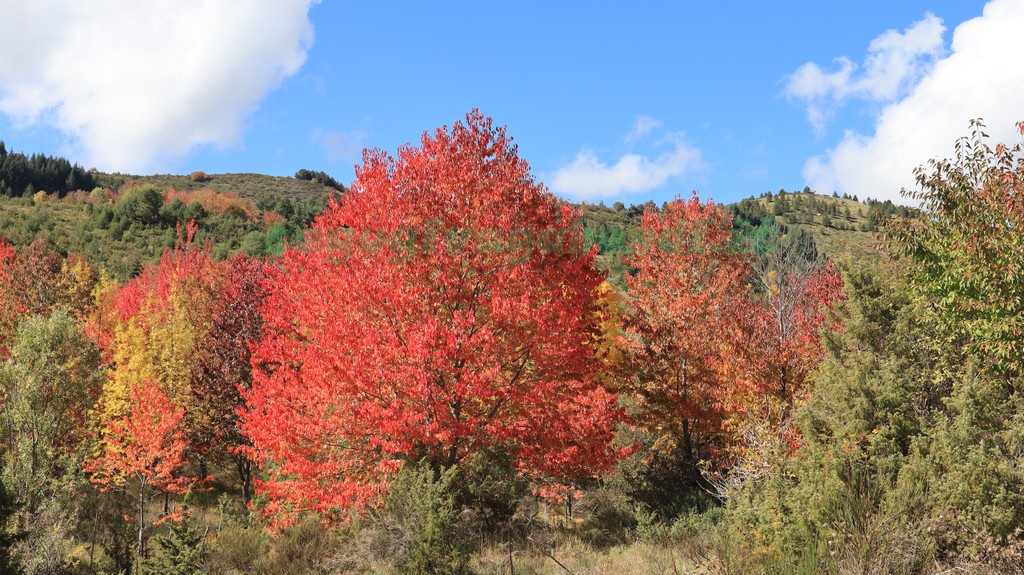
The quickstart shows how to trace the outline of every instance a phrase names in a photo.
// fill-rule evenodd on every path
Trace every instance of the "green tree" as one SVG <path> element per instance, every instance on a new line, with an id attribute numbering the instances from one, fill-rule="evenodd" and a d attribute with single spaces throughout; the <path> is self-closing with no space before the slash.
<path id="1" fill-rule="evenodd" d="M 86 417 L 103 377 L 98 349 L 79 324 L 61 309 L 48 316 L 33 316 L 23 321 L 16 332 L 10 358 L 0 366 L 0 387 L 4 402 L 0 413 L 7 452 L 4 480 L 25 508 L 32 510 L 54 490 L 54 484 L 68 473 L 78 473 L 81 450 L 87 435 Z"/>
<path id="2" fill-rule="evenodd" d="M 84 333 L 80 325 L 61 309 L 48 316 L 33 316 L 22 321 L 16 333 L 10 356 L 0 367 L 0 394 L 4 399 L 0 413 L 6 450 L 3 480 L 17 500 L 20 509 L 17 523 L 24 532 L 24 538 L 16 547 L 25 573 L 40 574 L 63 572 L 71 563 L 70 556 L 74 548 L 73 533 L 79 501 L 75 495 L 85 482 L 81 467 L 87 440 L 86 417 L 104 374 L 99 368 L 99 353 L 97 347 Z"/>
<path id="3" fill-rule="evenodd" d="M 390 558 L 398 573 L 413 575 L 418 574 L 455 575 L 468 572 L 468 557 L 466 553 L 466 542 L 458 538 L 455 530 L 458 518 L 454 503 L 453 482 L 457 476 L 457 467 L 439 473 L 429 466 L 420 464 L 407 467 L 397 475 L 385 501 L 384 514 L 378 518 L 378 524 L 394 536 L 390 543 L 393 548 Z"/>
<path id="4" fill-rule="evenodd" d="M 17 514 L 17 507 L 13 495 L 9 493 L 2 482 L 0 482 L 0 575 L 20 575 L 21 571 L 14 558 L 14 546 L 20 538 L 16 532 L 12 532 L 8 527 L 11 518 Z M 2 142 L 0 142 L 0 149 L 2 149 Z"/>
<path id="5" fill-rule="evenodd" d="M 168 533 L 159 535 L 153 538 L 155 553 L 143 561 L 141 573 L 158 575 L 202 575 L 206 573 L 205 566 L 209 551 L 203 530 L 196 524 L 187 501 L 179 509 L 180 518 L 176 521 L 172 521 Z"/>
<path id="6" fill-rule="evenodd" d="M 994 369 L 1009 375 L 1024 375 L 1024 196 L 1020 191 L 1024 186 L 1024 151 L 1020 146 L 990 145 L 982 123 L 977 120 L 971 122 L 971 135 L 956 142 L 956 158 L 931 161 L 916 171 L 919 190 L 904 193 L 921 204 L 922 218 L 897 217 L 886 227 L 886 235 L 898 254 L 909 262 L 914 285 L 920 293 L 931 297 L 948 317 L 956 335 L 965 336 L 971 348 L 991 362 Z M 1024 122 L 1017 125 L 1024 134 Z"/>
<path id="7" fill-rule="evenodd" d="M 160 211 L 164 202 L 164 193 L 151 183 L 137 187 L 131 188 L 124 193 L 115 206 L 115 215 L 130 222 L 145 225 L 156 223 L 160 217 Z"/>

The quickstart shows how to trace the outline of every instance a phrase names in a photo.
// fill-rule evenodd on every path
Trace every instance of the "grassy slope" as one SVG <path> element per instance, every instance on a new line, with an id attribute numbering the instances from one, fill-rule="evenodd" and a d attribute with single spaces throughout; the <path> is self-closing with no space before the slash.
<path id="1" fill-rule="evenodd" d="M 127 241 L 112 241 L 93 222 L 93 214 L 81 203 L 54 200 L 39 207 L 27 199 L 0 198 L 0 232 L 17 244 L 29 243 L 35 237 L 48 237 L 61 251 L 82 253 L 93 261 L 108 262 L 122 277 L 140 263 L 154 259 L 162 248 L 173 244 L 173 237 L 167 229 L 136 230 Z M 800 228 L 812 234 L 820 250 L 836 259 L 871 257 L 877 255 L 877 232 L 862 230 L 868 227 L 871 206 L 848 199 L 801 193 L 790 193 L 785 195 L 789 207 L 779 211 L 779 196 L 752 198 L 726 207 L 741 212 L 756 203 L 769 219 L 792 228 Z M 303 204 L 321 198 L 333 191 L 314 182 L 292 178 L 252 174 L 211 174 L 209 181 L 197 182 L 187 175 L 160 175 L 140 176 L 100 173 L 98 178 L 102 186 L 118 191 L 126 183 L 152 184 L 161 189 L 172 188 L 185 191 L 208 189 L 221 193 L 230 193 L 253 202 L 261 198 L 284 198 Z M 623 262 L 645 206 L 610 208 L 604 206 L 582 205 L 584 230 L 588 240 L 599 245 L 598 265 L 608 272 L 612 284 L 622 287 L 625 266 Z M 228 243 L 231 251 L 238 251 L 238 238 L 216 237 L 215 241 Z M 822 225 L 826 214 L 831 221 L 829 225 Z M 228 229 L 219 231 L 219 236 L 232 231 Z M 147 236 L 147 241 L 140 240 L 138 235 Z"/>
<path id="2" fill-rule="evenodd" d="M 60 200 L 52 195 L 37 203 L 30 198 L 0 196 L 0 234 L 16 245 L 27 244 L 38 238 L 46 240 L 60 252 L 81 254 L 123 282 L 145 264 L 159 258 L 163 250 L 174 245 L 177 238 L 174 222 L 165 221 L 144 225 L 135 224 L 122 231 L 102 222 L 99 211 L 115 209 L 115 204 L 106 199 L 98 203 L 74 193 Z M 97 174 L 102 186 L 118 192 L 126 183 L 152 184 L 161 189 L 173 188 L 180 191 L 210 189 L 219 193 L 229 193 L 254 203 L 261 198 L 287 198 L 297 207 L 321 201 L 329 192 L 329 188 L 310 181 L 253 174 L 215 174 L 208 182 L 194 182 L 187 176 L 158 175 L 137 177 L 118 174 Z M 261 218 L 267 210 L 257 210 L 261 213 L 252 219 L 208 215 L 200 220 L 197 241 L 211 239 L 216 257 L 225 257 L 241 250 L 243 237 L 252 233 L 268 234 L 270 225 Z"/>
<path id="3" fill-rule="evenodd" d="M 867 204 L 852 200 L 809 193 L 787 193 L 786 200 L 789 205 L 776 214 L 779 207 L 778 196 L 754 198 L 727 205 L 727 209 L 741 213 L 751 210 L 751 204 L 758 204 L 764 215 L 763 220 L 774 221 L 791 229 L 802 229 L 812 235 L 820 251 L 836 260 L 875 258 L 880 255 L 878 231 L 864 231 L 872 226 L 869 216 L 873 209 Z M 598 265 L 608 273 L 610 282 L 622 289 L 625 266 L 622 259 L 628 252 L 631 240 L 640 221 L 644 206 L 632 206 L 620 209 L 585 204 L 579 207 L 584 211 L 582 220 L 587 238 L 600 245 L 601 251 L 597 259 Z M 849 217 L 844 216 L 847 209 L 850 213 Z M 829 226 L 822 223 L 829 220 Z M 614 233 L 610 230 L 622 230 Z"/>
<path id="4" fill-rule="evenodd" d="M 812 234 L 821 250 L 833 258 L 877 256 L 878 232 L 861 230 L 869 223 L 870 205 L 853 200 L 814 194 L 790 193 L 785 195 L 791 206 L 781 214 L 775 215 L 778 196 L 756 199 L 778 223 L 791 227 L 799 227 Z M 287 197 L 302 201 L 323 196 L 329 189 L 311 181 L 249 173 L 245 174 L 213 174 L 208 182 L 195 182 L 187 175 L 162 175 L 136 176 L 121 174 L 100 174 L 99 179 L 103 186 L 117 189 L 126 182 L 151 183 L 160 188 L 173 188 L 179 190 L 197 190 L 207 188 L 222 193 L 229 192 L 252 201 L 264 194 Z M 590 233 L 588 238 L 602 245 L 597 262 L 614 276 L 621 276 L 621 252 L 625 250 L 634 229 L 639 225 L 644 205 L 630 206 L 619 210 L 602 206 L 582 205 L 584 226 Z M 836 206 L 839 215 L 830 215 L 832 226 L 822 225 L 823 211 L 813 210 L 813 222 L 807 217 L 812 211 L 806 208 L 812 201 Z M 613 228 L 621 229 L 624 242 L 620 243 L 606 231 Z M 793 204 L 797 196 L 804 205 L 804 210 L 798 210 Z M 847 208 L 851 215 L 848 219 L 844 215 Z"/>
<path id="5" fill-rule="evenodd" d="M 242 174 L 212 174 L 210 180 L 205 182 L 195 182 L 187 175 L 160 175 L 138 176 L 122 174 L 99 174 L 99 180 L 102 186 L 117 190 L 125 183 L 133 181 L 142 184 L 150 183 L 162 189 L 172 187 L 177 190 L 193 191 L 208 188 L 220 193 L 232 193 L 247 199 L 254 200 L 263 194 L 287 197 L 304 201 L 324 195 L 330 189 L 311 181 L 291 178 L 248 173 Z"/>
<path id="6" fill-rule="evenodd" d="M 787 194 L 788 197 L 799 196 L 805 199 L 813 198 L 818 201 L 837 206 L 840 216 L 831 215 L 832 226 L 822 225 L 823 212 L 814 211 L 814 222 L 807 222 L 807 211 L 799 213 L 792 209 L 776 217 L 776 221 L 784 225 L 803 229 L 813 236 L 819 249 L 834 259 L 870 257 L 877 257 L 879 240 L 877 231 L 862 231 L 863 227 L 869 224 L 868 214 L 872 208 L 865 204 L 853 200 L 813 194 Z M 772 198 L 759 198 L 758 202 L 766 207 L 771 214 L 777 202 L 777 196 Z M 849 209 L 852 217 L 846 218 L 843 214 L 845 209 Z"/>

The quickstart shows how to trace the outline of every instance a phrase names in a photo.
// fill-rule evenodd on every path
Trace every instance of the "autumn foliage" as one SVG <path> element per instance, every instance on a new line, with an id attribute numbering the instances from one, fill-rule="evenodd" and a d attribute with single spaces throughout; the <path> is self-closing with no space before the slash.
<path id="1" fill-rule="evenodd" d="M 915 285 L 922 294 L 936 297 L 938 307 L 955 321 L 950 325 L 972 348 L 981 352 L 996 370 L 1015 376 L 1024 374 L 1024 264 L 1021 257 L 1024 247 L 1024 147 L 1021 143 L 990 146 L 983 122 L 971 121 L 971 135 L 956 142 L 956 158 L 935 159 L 915 171 L 919 190 L 905 193 L 920 203 L 926 217 L 896 219 L 886 228 L 886 234 L 896 252 L 909 264 Z M 1019 122 L 1016 130 L 1024 136 L 1024 122 Z"/>
<path id="2" fill-rule="evenodd" d="M 207 213 L 218 215 L 231 214 L 242 218 L 253 219 L 257 218 L 257 211 L 250 202 L 232 193 L 219 193 L 207 188 L 193 191 L 185 190 L 178 190 L 171 188 L 166 191 L 165 203 L 169 204 L 177 200 L 187 205 L 197 201 Z M 209 181 L 207 180 L 193 180 L 197 181 Z"/>
<path id="3" fill-rule="evenodd" d="M 658 449 L 679 450 L 685 460 L 692 462 L 710 457 L 713 452 L 742 446 L 741 430 L 750 427 L 782 429 L 793 403 L 804 392 L 810 371 L 823 358 L 822 330 L 837 327 L 830 322 L 830 312 L 841 298 L 842 280 L 832 262 L 810 261 L 780 238 L 763 255 L 748 254 L 733 236 L 731 216 L 712 202 L 702 204 L 696 194 L 688 200 L 679 199 L 645 213 L 629 264 L 638 271 L 627 278 L 628 294 L 624 326 L 624 343 L 630 360 L 621 380 L 622 390 L 635 396 L 637 423 L 654 436 Z"/>
<path id="4" fill-rule="evenodd" d="M 243 430 L 253 443 L 251 453 L 269 475 L 261 487 L 272 502 L 268 510 L 316 510 L 328 517 L 375 502 L 393 473 L 406 462 L 421 459 L 445 468 L 487 448 L 510 452 L 521 473 L 545 482 L 570 481 L 602 472 L 617 460 L 611 441 L 618 415 L 615 395 L 595 385 L 600 275 L 594 266 L 594 251 L 583 244 L 576 211 L 537 185 L 504 130 L 474 111 L 461 123 L 423 136 L 420 147 L 404 146 L 394 158 L 381 151 L 367 151 L 352 188 L 316 220 L 303 248 L 288 250 L 272 276 L 264 316 L 264 336 L 254 349 L 254 380 L 243 416 Z"/>
<path id="5" fill-rule="evenodd" d="M 137 553 L 144 553 L 145 533 L 149 523 L 146 519 L 146 504 L 156 493 L 184 493 L 193 485 L 205 480 L 184 473 L 187 446 L 181 425 L 184 410 L 174 405 L 156 382 L 148 381 L 132 389 L 129 411 L 122 417 L 108 422 L 101 455 L 86 462 L 85 469 L 92 474 L 90 479 L 105 490 L 113 489 L 125 492 L 137 503 L 135 519 L 138 525 Z"/>
<path id="6" fill-rule="evenodd" d="M 230 458 L 242 484 L 243 500 L 247 504 L 251 496 L 252 463 L 238 448 L 248 443 L 238 427 L 239 420 L 237 413 L 244 405 L 243 392 L 251 387 L 252 379 L 250 348 L 260 337 L 262 322 L 261 307 L 267 294 L 268 266 L 266 261 L 239 254 L 220 264 L 224 281 L 213 309 L 208 331 L 199 343 L 191 363 L 192 370 L 190 383 L 192 415 L 189 419 L 188 434 L 192 448 L 206 459 Z"/>
<path id="7" fill-rule="evenodd" d="M 747 389 L 739 394 L 740 408 L 744 405 L 754 409 L 770 400 L 776 400 L 789 407 L 804 394 L 811 370 L 820 362 L 824 354 L 822 330 L 836 330 L 840 327 L 829 313 L 842 299 L 843 280 L 834 262 L 803 261 L 800 254 L 792 253 L 792 248 L 780 242 L 759 264 L 754 280 L 758 288 L 747 328 L 748 339 L 742 349 L 749 382 Z"/>
<path id="8" fill-rule="evenodd" d="M 132 390 L 129 413 L 121 418 L 109 422 L 102 455 L 87 463 L 87 469 L 93 473 L 92 481 L 111 488 L 124 488 L 134 480 L 137 489 L 150 489 L 180 493 L 197 480 L 192 477 L 180 476 L 176 473 L 185 465 L 185 450 L 187 446 L 180 425 L 184 410 L 173 405 L 155 382 L 150 381 Z"/>
<path id="9" fill-rule="evenodd" d="M 186 407 L 191 400 L 190 383 L 197 347 L 206 335 L 224 280 L 219 264 L 211 257 L 209 246 L 195 245 L 191 240 L 196 230 L 190 225 L 180 232 L 179 242 L 173 250 L 167 250 L 157 264 L 147 266 L 134 278 L 119 289 L 102 291 L 98 308 L 106 313 L 94 315 L 96 322 L 93 328 L 101 341 L 107 342 L 107 354 L 111 359 L 112 371 L 101 400 L 100 415 L 103 420 L 114 419 L 126 413 L 126 406 L 133 389 L 148 380 L 156 380 L 166 395 L 179 406 Z"/>
<path id="10" fill-rule="evenodd" d="M 712 201 L 704 205 L 697 196 L 668 203 L 663 211 L 648 210 L 643 217 L 641 230 L 629 262 L 638 272 L 626 279 L 629 288 L 625 330 L 633 373 L 622 382 L 639 399 L 638 419 L 665 441 L 677 442 L 689 458 L 706 451 L 718 432 L 738 385 L 736 349 L 744 335 L 743 323 L 750 306 L 747 282 L 750 272 L 746 259 L 732 244 L 731 217 Z"/>

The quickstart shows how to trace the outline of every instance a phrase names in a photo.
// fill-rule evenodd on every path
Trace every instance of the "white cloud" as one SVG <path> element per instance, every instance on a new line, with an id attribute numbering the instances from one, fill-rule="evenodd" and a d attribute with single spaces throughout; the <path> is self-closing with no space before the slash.
<path id="1" fill-rule="evenodd" d="M 632 129 L 624 138 L 624 141 L 627 145 L 635 143 L 643 139 L 654 130 L 663 127 L 660 120 L 647 116 L 638 116 Z"/>
<path id="2" fill-rule="evenodd" d="M 808 118 L 819 134 L 841 104 L 849 98 L 859 98 L 879 102 L 889 102 L 903 95 L 924 76 L 943 52 L 943 34 L 945 30 L 942 20 L 931 14 L 926 14 L 923 19 L 913 24 L 901 33 L 891 29 L 873 40 L 868 47 L 868 55 L 861 67 L 846 57 L 837 58 L 838 69 L 829 73 L 813 62 L 804 64 L 788 77 L 784 93 L 791 98 L 803 101 L 807 108 Z"/>
<path id="3" fill-rule="evenodd" d="M 1018 0 L 993 0 L 985 6 L 982 16 L 963 23 L 955 29 L 950 54 L 937 62 L 906 97 L 885 107 L 877 119 L 874 134 L 867 136 L 848 131 L 835 148 L 822 155 L 809 159 L 804 168 L 804 176 L 811 187 L 823 192 L 838 191 L 865 197 L 908 202 L 899 195 L 900 188 L 912 189 L 915 185 L 913 170 L 933 158 L 952 157 L 956 139 L 967 135 L 969 119 L 983 117 L 993 142 L 1020 142 L 1014 123 L 1024 119 L 1024 67 L 1017 63 L 1013 56 L 1019 49 L 1020 30 L 1024 29 L 1024 4 Z"/>
<path id="4" fill-rule="evenodd" d="M 314 37 L 307 11 L 316 0 L 235 0 L 212 2 L 201 0 L 37 0 L 7 4 L 0 22 L 0 51 L 9 56 L 0 60 L 0 111 L 22 125 L 48 124 L 70 136 L 88 164 L 109 170 L 143 171 L 201 144 L 228 145 L 238 141 L 245 119 L 272 88 L 301 67 Z"/>
<path id="5" fill-rule="evenodd" d="M 604 163 L 593 150 L 585 149 L 579 152 L 571 163 L 560 168 L 547 178 L 549 185 L 553 191 L 580 200 L 592 200 L 651 190 L 660 187 L 670 179 L 703 168 L 702 154 L 698 149 L 687 144 L 679 133 L 665 132 L 661 122 L 653 118 L 640 115 L 629 133 L 624 138 L 624 142 L 630 145 L 651 139 L 656 130 L 664 133 L 653 142 L 655 146 L 669 149 L 653 157 L 631 152 L 623 154 L 614 164 Z"/>

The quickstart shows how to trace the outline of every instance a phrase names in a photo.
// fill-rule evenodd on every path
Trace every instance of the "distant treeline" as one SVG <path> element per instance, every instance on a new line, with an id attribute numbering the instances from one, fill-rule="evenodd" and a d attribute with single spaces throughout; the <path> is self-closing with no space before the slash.
<path id="1" fill-rule="evenodd" d="M 51 157 L 44 154 L 34 154 L 30 156 L 20 153 L 8 152 L 3 141 L 0 141 L 0 194 L 7 196 L 31 195 L 37 191 L 45 191 L 62 197 L 72 190 L 90 190 L 98 185 L 94 175 L 77 164 L 72 164 L 64 157 Z"/>
<path id="2" fill-rule="evenodd" d="M 344 186 L 334 178 L 322 171 L 313 171 L 305 169 L 300 169 L 295 173 L 295 178 L 301 180 L 306 180 L 316 182 L 320 184 L 334 189 L 340 192 L 344 192 L 345 190 Z"/>

